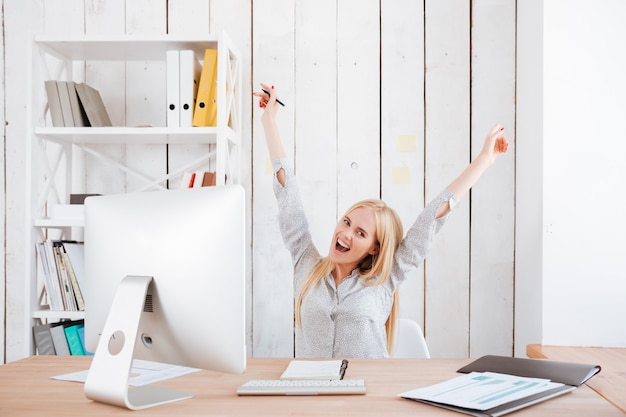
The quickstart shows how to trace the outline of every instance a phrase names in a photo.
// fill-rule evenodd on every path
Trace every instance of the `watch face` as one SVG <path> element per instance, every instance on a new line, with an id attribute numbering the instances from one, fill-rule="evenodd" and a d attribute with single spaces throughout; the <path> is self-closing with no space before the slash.
<path id="1" fill-rule="evenodd" d="M 457 200 L 454 196 L 450 198 L 449 202 L 449 206 L 450 210 L 454 209 L 457 206 L 458 202 Z"/>

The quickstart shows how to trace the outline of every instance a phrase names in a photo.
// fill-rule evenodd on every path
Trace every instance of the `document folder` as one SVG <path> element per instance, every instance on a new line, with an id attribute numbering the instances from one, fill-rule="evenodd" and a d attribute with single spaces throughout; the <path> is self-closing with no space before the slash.
<path id="1" fill-rule="evenodd" d="M 179 72 L 180 80 L 179 91 L 180 101 L 179 105 L 180 115 L 180 127 L 192 127 L 193 115 L 196 104 L 196 99 L 201 71 L 201 66 L 193 50 L 181 50 L 179 58 Z"/>
<path id="2" fill-rule="evenodd" d="M 538 359 L 531 359 L 488 355 L 480 358 L 458 370 L 461 373 L 467 373 L 475 371 L 480 372 L 494 372 L 525 377 L 550 379 L 552 381 L 561 383 L 577 387 L 585 382 L 601 370 L 600 366 L 593 365 L 563 362 Z"/>
<path id="3" fill-rule="evenodd" d="M 216 126 L 217 116 L 217 104 L 216 100 L 217 96 L 217 50 L 210 49 L 206 49 L 203 63 L 201 71 L 199 84 L 197 92 L 196 107 L 193 116 L 193 126 Z"/>
<path id="4" fill-rule="evenodd" d="M 486 355 L 459 369 L 459 373 L 468 374 L 441 383 L 399 394 L 404 398 L 470 415 L 482 417 L 497 417 L 570 392 L 600 371 L 600 366 L 542 360 Z M 482 392 L 480 380 L 485 380 L 486 385 L 502 382 L 519 377 L 520 382 L 510 381 L 521 388 L 501 391 L 496 394 Z M 500 398 L 489 407 L 487 400 L 506 395 L 512 394 L 509 401 L 505 401 Z M 528 388 L 528 395 L 523 395 L 517 392 L 525 388 L 524 383 Z M 455 395 L 444 398 L 452 389 L 456 390 Z M 473 407 L 480 402 L 484 403 L 482 407 Z"/>
<path id="5" fill-rule="evenodd" d="M 179 72 L 180 70 L 179 66 L 180 54 L 178 50 L 168 50 L 166 53 L 166 123 L 167 127 L 180 127 L 180 107 L 179 80 L 180 76 Z"/>

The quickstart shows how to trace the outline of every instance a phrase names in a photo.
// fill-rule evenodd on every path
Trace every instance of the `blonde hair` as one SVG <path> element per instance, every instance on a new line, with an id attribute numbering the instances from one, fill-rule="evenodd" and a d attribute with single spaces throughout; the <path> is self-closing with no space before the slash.
<path id="1" fill-rule="evenodd" d="M 374 209 L 376 232 L 376 240 L 379 246 L 377 254 L 369 254 L 362 260 L 358 266 L 359 273 L 364 284 L 370 286 L 385 284 L 390 278 L 392 270 L 395 252 L 403 237 L 403 227 L 399 217 L 395 211 L 381 200 L 377 199 L 368 199 L 357 202 L 346 211 L 344 217 L 356 209 L 362 207 Z M 335 264 L 327 257 L 322 257 L 305 281 L 298 294 L 295 304 L 295 319 L 297 327 L 301 327 L 301 308 L 303 299 L 311 289 L 317 285 L 334 270 Z M 387 349 L 390 354 L 393 349 L 393 343 L 398 312 L 398 295 L 396 290 L 394 294 L 391 311 L 386 323 Z"/>

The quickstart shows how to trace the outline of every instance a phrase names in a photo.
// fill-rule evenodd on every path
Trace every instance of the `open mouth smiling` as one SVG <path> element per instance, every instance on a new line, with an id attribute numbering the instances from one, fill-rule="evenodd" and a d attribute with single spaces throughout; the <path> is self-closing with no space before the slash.
<path id="1" fill-rule="evenodd" d="M 340 239 L 338 238 L 336 242 L 335 249 L 340 252 L 344 253 L 349 251 L 350 249 L 348 245 Z"/>

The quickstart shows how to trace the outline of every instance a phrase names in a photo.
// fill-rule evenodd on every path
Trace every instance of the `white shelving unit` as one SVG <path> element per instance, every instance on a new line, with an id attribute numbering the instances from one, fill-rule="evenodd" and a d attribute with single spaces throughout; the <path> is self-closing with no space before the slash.
<path id="1" fill-rule="evenodd" d="M 119 170 L 143 185 L 126 193 L 165 189 L 169 181 L 208 162 L 216 173 L 217 186 L 240 182 L 241 98 L 241 74 L 239 54 L 226 34 L 188 37 L 168 35 L 152 36 L 115 36 L 37 37 L 32 42 L 30 85 L 26 88 L 31 98 L 29 113 L 29 137 L 27 143 L 27 164 L 25 171 L 30 188 L 25 206 L 27 213 L 26 266 L 27 282 L 26 307 L 33 323 L 83 318 L 83 312 L 51 311 L 41 307 L 43 296 L 43 283 L 38 271 L 35 247 L 37 242 L 47 238 L 81 240 L 83 221 L 79 218 L 50 218 L 50 206 L 57 204 L 68 204 L 70 193 L 91 193 L 99 191 L 84 189 L 81 179 L 90 168 L 85 166 L 86 154 L 113 170 Z M 193 50 L 201 63 L 206 49 L 218 49 L 217 89 L 217 127 L 165 127 L 165 73 L 162 82 L 152 86 L 163 90 L 163 126 L 134 127 L 120 126 L 106 127 L 51 127 L 44 81 L 50 79 L 84 82 L 86 67 L 99 62 L 143 63 L 165 69 L 166 50 Z M 180 145 L 195 148 L 186 154 L 186 161 L 175 168 L 165 168 L 157 175 L 151 176 L 129 166 L 125 156 L 116 159 L 116 153 L 106 151 L 111 145 L 118 148 L 131 144 L 136 151 L 137 146 Z"/>

